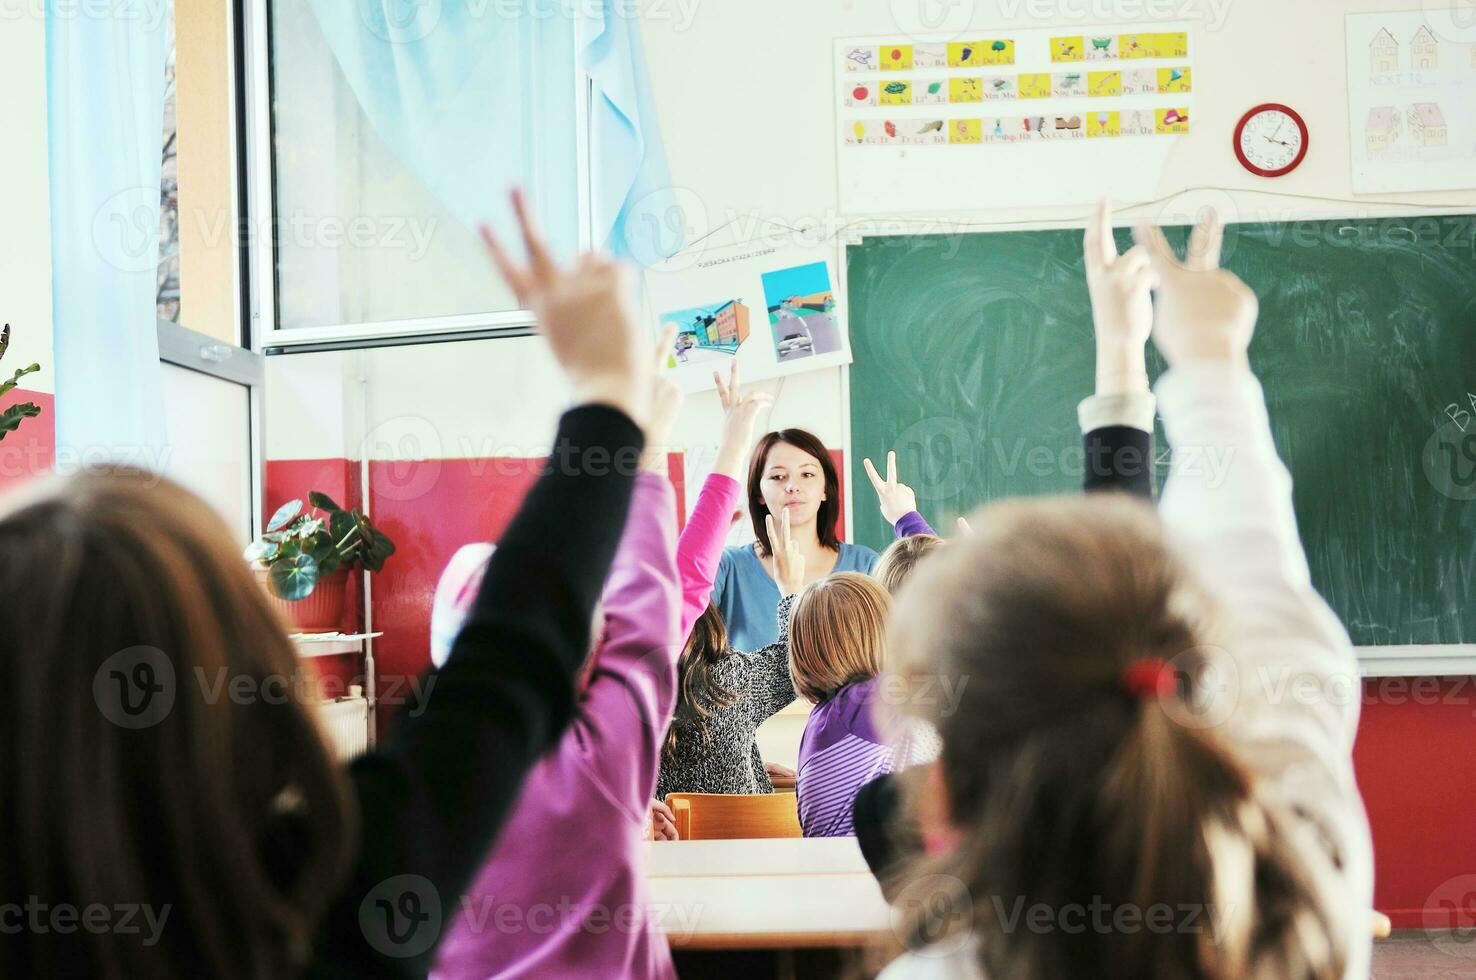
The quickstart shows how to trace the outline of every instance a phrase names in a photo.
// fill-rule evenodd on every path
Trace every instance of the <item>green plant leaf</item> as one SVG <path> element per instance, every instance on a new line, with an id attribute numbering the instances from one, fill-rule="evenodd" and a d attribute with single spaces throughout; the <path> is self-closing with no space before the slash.
<path id="1" fill-rule="evenodd" d="M 0 331 L 0 358 L 2 360 L 10 344 L 11 332 L 10 324 L 6 323 Z"/>
<path id="2" fill-rule="evenodd" d="M 24 368 L 15 371 L 10 379 L 0 384 L 0 396 L 7 394 L 12 390 L 16 388 L 20 379 L 29 374 L 39 372 L 40 368 L 39 364 L 34 363 Z"/>
<path id="3" fill-rule="evenodd" d="M 321 534 L 326 538 L 327 524 L 320 518 L 309 518 L 294 526 L 294 535 L 305 541 Z"/>
<path id="4" fill-rule="evenodd" d="M 386 559 L 395 553 L 395 545 L 387 536 L 376 528 L 372 530 L 372 541 L 364 550 L 361 555 L 361 560 L 365 567 L 375 573 L 382 571 Z"/>
<path id="5" fill-rule="evenodd" d="M 277 510 L 268 523 L 266 530 L 270 532 L 279 530 L 288 524 L 301 512 L 303 505 L 301 499 L 295 499 L 284 504 Z"/>
<path id="6" fill-rule="evenodd" d="M 343 511 L 335 511 L 330 514 L 329 521 L 329 533 L 336 542 L 341 542 L 356 531 L 356 523 L 350 513 Z"/>
<path id="7" fill-rule="evenodd" d="M 294 557 L 302 553 L 301 542 L 297 539 L 288 535 L 280 541 L 278 555 L 278 560 L 290 558 Z"/>
<path id="8" fill-rule="evenodd" d="M 24 419 L 37 417 L 41 412 L 40 407 L 33 403 L 24 403 L 13 406 L 0 414 L 0 440 L 17 428 Z"/>
<path id="9" fill-rule="evenodd" d="M 319 580 L 319 564 L 309 555 L 299 554 L 289 558 L 280 560 L 272 565 L 270 575 L 271 590 L 279 597 L 291 601 L 297 601 L 305 598 L 313 592 Z"/>
<path id="10" fill-rule="evenodd" d="M 315 508 L 333 513 L 340 512 L 344 509 L 325 494 L 318 491 L 311 491 L 308 496 L 309 503 Z"/>
<path id="11" fill-rule="evenodd" d="M 276 542 L 264 539 L 259 539 L 248 546 L 242 555 L 248 561 L 269 566 L 279 551 L 279 546 Z"/>

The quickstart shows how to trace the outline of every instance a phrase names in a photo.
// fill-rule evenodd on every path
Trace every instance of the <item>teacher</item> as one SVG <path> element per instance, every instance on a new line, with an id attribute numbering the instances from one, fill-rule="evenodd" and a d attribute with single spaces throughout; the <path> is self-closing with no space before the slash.
<path id="1" fill-rule="evenodd" d="M 839 541 L 836 528 L 839 511 L 839 477 L 829 454 L 816 435 L 801 429 L 785 429 L 763 435 L 751 457 L 747 483 L 748 511 L 757 540 L 751 545 L 725 548 L 716 576 L 712 598 L 724 620 L 732 649 L 751 653 L 777 641 L 777 608 L 780 600 L 765 519 L 772 514 L 777 524 L 783 512 L 789 515 L 791 533 L 804 558 L 806 586 L 835 572 L 854 571 L 870 574 L 878 559 L 877 553 L 866 547 Z"/>

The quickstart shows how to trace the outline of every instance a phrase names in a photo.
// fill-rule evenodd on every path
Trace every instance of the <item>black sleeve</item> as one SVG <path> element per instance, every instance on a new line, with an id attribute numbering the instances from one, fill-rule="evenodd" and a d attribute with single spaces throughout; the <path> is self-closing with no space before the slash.
<path id="1" fill-rule="evenodd" d="M 435 946 L 458 912 L 461 897 L 493 845 L 529 769 L 565 728 L 575 707 L 574 678 L 587 657 L 593 612 L 626 522 L 644 436 L 626 415 L 610 407 L 585 405 L 564 415 L 549 463 L 497 545 L 475 603 L 444 667 L 426 676 L 426 701 L 417 717 L 404 716 L 393 735 L 349 768 L 361 815 L 357 859 L 320 932 L 313 972 L 321 976 L 423 976 L 433 964 Z"/>
<path id="2" fill-rule="evenodd" d="M 1123 491 L 1152 501 L 1154 488 L 1153 434 L 1131 426 L 1113 425 L 1090 430 L 1083 437 L 1085 463 L 1083 485 L 1084 492 Z"/>

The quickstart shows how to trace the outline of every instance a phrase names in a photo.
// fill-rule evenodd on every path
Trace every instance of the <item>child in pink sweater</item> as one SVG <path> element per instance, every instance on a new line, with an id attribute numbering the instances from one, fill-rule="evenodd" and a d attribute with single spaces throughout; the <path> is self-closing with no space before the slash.
<path id="1" fill-rule="evenodd" d="M 530 773 L 504 833 L 459 907 L 444 912 L 451 922 L 433 975 L 441 980 L 500 977 L 663 978 L 675 976 L 663 928 L 681 929 L 682 921 L 664 922 L 648 900 L 641 847 L 659 766 L 659 752 L 675 706 L 675 663 L 684 635 L 706 605 L 739 490 L 735 479 L 718 471 L 708 478 L 678 545 L 672 487 L 658 472 L 642 472 L 638 478 L 628 522 L 603 595 L 604 626 L 575 718 L 559 743 Z M 480 575 L 488 548 L 458 553 L 437 590 L 437 602 L 454 604 L 449 616 L 443 605 L 432 614 L 443 639 L 463 597 L 476 591 L 462 583 Z M 731 408 L 724 436 L 738 435 L 741 461 L 743 425 L 734 425 L 734 414 L 747 418 L 748 435 L 761 398 L 750 398 Z"/>

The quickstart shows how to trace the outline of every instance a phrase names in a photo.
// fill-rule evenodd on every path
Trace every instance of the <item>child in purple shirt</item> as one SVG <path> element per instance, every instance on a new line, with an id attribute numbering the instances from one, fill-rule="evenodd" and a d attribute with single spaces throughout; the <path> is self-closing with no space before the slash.
<path id="1" fill-rule="evenodd" d="M 675 703 L 674 664 L 679 647 L 675 504 L 670 482 L 655 472 L 642 472 L 638 477 L 628 522 L 603 595 L 604 628 L 575 717 L 559 744 L 533 768 L 501 838 L 458 908 L 445 911 L 452 924 L 432 976 L 439 978 L 540 977 L 664 978 L 674 976 L 667 941 L 649 903 L 639 848 L 647 822 L 661 743 Z"/>
<path id="2" fill-rule="evenodd" d="M 853 834 L 852 803 L 859 788 L 881 775 L 932 759 L 936 749 L 923 734 L 891 727 L 878 680 L 884 661 L 884 643 L 890 596 L 873 578 L 859 573 L 837 573 L 808 587 L 794 604 L 789 633 L 791 672 L 798 695 L 816 705 L 810 714 L 800 746 L 796 792 L 800 823 L 805 836 L 845 836 Z"/>

